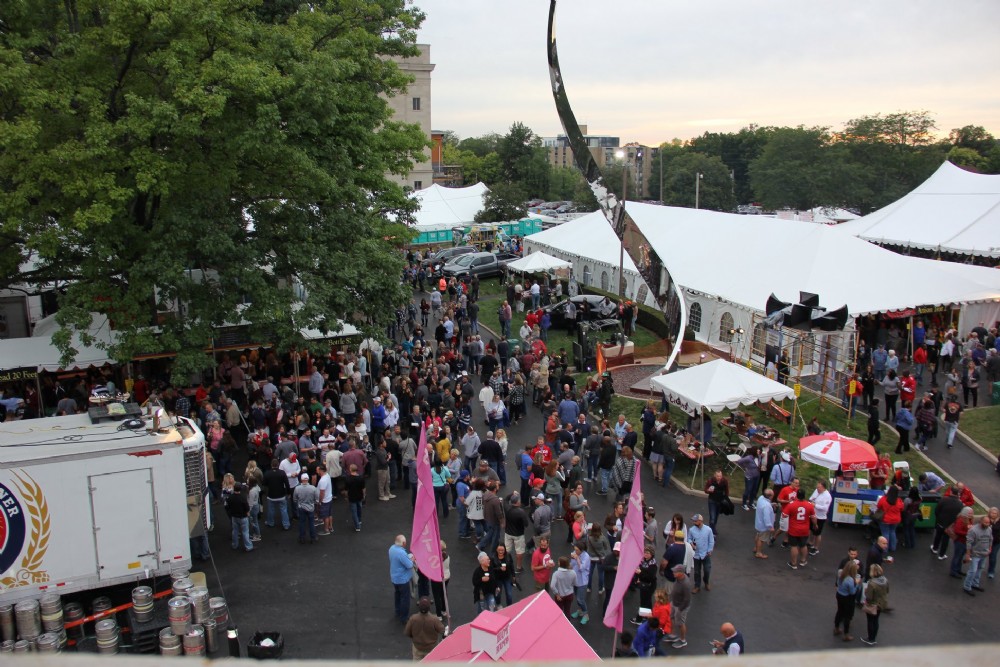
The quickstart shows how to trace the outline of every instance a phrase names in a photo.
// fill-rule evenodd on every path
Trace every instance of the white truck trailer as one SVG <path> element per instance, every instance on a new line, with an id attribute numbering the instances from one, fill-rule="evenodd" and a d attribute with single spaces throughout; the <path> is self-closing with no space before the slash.
<path id="1" fill-rule="evenodd" d="M 51 592 L 64 594 L 107 587 L 169 574 L 172 569 L 191 567 L 189 537 L 201 536 L 208 527 L 205 493 L 204 435 L 187 419 L 155 421 L 150 416 L 137 420 L 101 421 L 86 414 L 0 423 L 0 603 L 9 603 Z"/>

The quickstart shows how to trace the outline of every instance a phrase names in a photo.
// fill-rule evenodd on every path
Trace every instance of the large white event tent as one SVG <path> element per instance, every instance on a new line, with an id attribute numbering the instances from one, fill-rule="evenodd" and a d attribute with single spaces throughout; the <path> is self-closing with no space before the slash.
<path id="1" fill-rule="evenodd" d="M 770 218 L 627 202 L 628 211 L 683 290 L 689 313 L 689 324 L 698 339 L 713 344 L 729 345 L 728 329 L 740 326 L 749 332 L 772 292 L 783 301 L 796 302 L 801 291 L 819 294 L 822 306 L 833 309 L 846 304 L 851 317 L 909 309 L 917 306 L 1000 302 L 1000 270 L 904 256 L 841 232 L 838 228 Z M 606 289 L 617 282 L 620 242 L 600 211 L 525 238 L 526 251 L 541 250 L 574 263 L 574 275 L 584 283 Z M 626 252 L 624 263 L 627 295 L 650 305 L 653 299 Z"/>
<path id="2" fill-rule="evenodd" d="M 1000 258 L 1000 175 L 984 175 L 966 171 L 946 161 L 923 183 L 914 190 L 895 202 L 859 219 L 841 224 L 839 229 L 865 240 L 884 245 L 966 255 Z"/>
<path id="3" fill-rule="evenodd" d="M 793 389 L 740 365 L 721 359 L 717 359 L 710 362 L 693 366 L 671 373 L 653 377 L 650 382 L 654 388 L 662 392 L 669 403 L 692 415 L 700 413 L 703 408 L 709 412 L 718 412 L 737 409 L 741 405 L 749 405 L 762 401 L 789 399 L 795 398 Z"/>
<path id="4" fill-rule="evenodd" d="M 417 229 L 448 229 L 473 223 L 476 215 L 484 207 L 484 198 L 489 189 L 481 182 L 472 186 L 457 188 L 448 188 L 435 184 L 412 193 L 411 197 L 420 203 L 420 207 L 415 216 Z"/>

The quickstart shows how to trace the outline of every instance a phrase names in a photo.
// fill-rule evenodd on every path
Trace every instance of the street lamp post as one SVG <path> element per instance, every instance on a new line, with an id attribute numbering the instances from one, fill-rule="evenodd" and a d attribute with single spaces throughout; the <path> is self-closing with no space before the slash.
<path id="1" fill-rule="evenodd" d="M 622 160 L 622 213 L 624 217 L 624 207 L 627 200 L 627 171 L 628 165 L 625 150 L 617 150 L 615 156 Z M 625 284 L 623 272 L 624 256 L 624 233 L 620 241 L 620 255 L 618 279 L 618 293 L 620 298 L 624 300 Z"/>
<path id="2" fill-rule="evenodd" d="M 695 208 L 698 209 L 700 208 L 700 182 L 703 178 L 703 174 L 699 172 L 696 175 L 696 183 L 695 204 Z"/>

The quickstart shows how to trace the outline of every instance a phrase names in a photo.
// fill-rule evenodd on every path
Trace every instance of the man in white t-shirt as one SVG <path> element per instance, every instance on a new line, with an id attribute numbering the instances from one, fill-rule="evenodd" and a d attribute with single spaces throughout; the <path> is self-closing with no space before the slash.
<path id="1" fill-rule="evenodd" d="M 323 529 L 317 534 L 322 535 L 330 535 L 332 532 L 332 517 L 333 483 L 325 465 L 318 465 L 317 472 L 319 478 L 317 482 L 317 488 L 319 495 L 319 503 L 317 509 L 317 518 L 322 521 Z"/>
<path id="2" fill-rule="evenodd" d="M 827 485 L 824 481 L 820 480 L 817 484 L 816 488 L 809 498 L 810 502 L 814 503 L 816 521 L 815 525 L 811 530 L 811 539 L 809 545 L 809 553 L 812 557 L 818 555 L 822 537 L 821 534 L 827 519 L 828 515 L 833 499 L 831 493 L 827 490 Z"/>
<path id="3" fill-rule="evenodd" d="M 292 503 L 292 494 L 295 488 L 299 485 L 300 479 L 299 477 L 302 471 L 301 465 L 298 461 L 298 455 L 294 452 L 290 452 L 287 457 L 280 462 L 279 468 L 288 478 L 290 493 L 287 499 L 289 515 L 293 517 L 298 515 L 296 509 Z"/>
<path id="4" fill-rule="evenodd" d="M 340 492 L 343 472 L 342 463 L 343 453 L 335 445 L 331 445 L 331 449 L 327 453 L 325 457 L 325 466 L 331 479 L 332 493 L 335 495 Z"/>

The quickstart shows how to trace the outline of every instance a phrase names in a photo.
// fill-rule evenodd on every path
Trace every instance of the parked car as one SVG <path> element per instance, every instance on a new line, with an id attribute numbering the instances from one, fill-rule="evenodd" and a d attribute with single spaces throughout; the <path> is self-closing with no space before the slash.
<path id="1" fill-rule="evenodd" d="M 441 249 L 432 255 L 424 261 L 424 266 L 430 277 L 439 277 L 442 269 L 446 264 L 461 256 L 477 252 L 476 247 L 469 245 Z"/>
<path id="2" fill-rule="evenodd" d="M 517 255 L 510 253 L 501 253 L 478 252 L 470 254 L 463 255 L 443 267 L 442 274 L 448 278 L 453 277 L 463 278 L 475 275 L 482 279 L 488 277 L 499 276 L 508 263 L 517 259 Z"/>
<path id="3" fill-rule="evenodd" d="M 584 321 L 593 321 L 617 316 L 617 303 L 601 295 L 587 294 L 581 294 L 545 307 L 542 309 L 550 313 L 551 327 L 559 329 L 572 330 L 565 318 L 565 304 L 570 300 L 575 304 L 577 311 L 577 322 Z"/>

